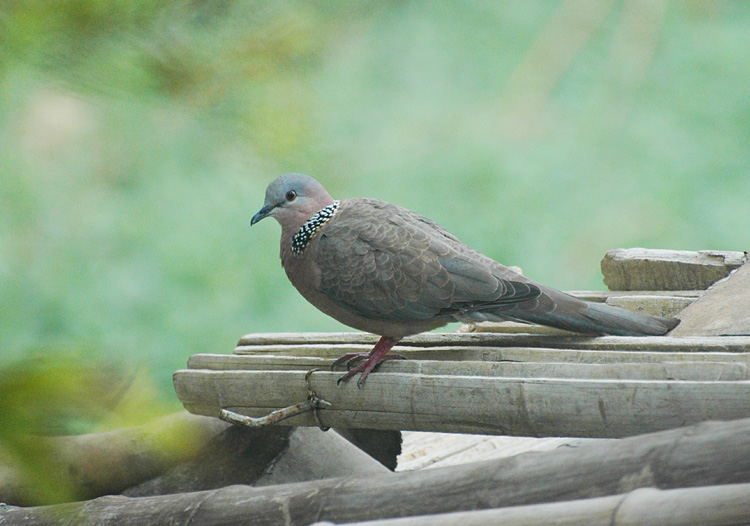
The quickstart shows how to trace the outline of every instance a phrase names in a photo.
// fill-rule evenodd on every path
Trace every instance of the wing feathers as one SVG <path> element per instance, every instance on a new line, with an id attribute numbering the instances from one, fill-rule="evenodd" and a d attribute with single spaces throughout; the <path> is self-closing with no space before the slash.
<path id="1" fill-rule="evenodd" d="M 403 321 L 453 315 L 461 312 L 510 305 L 534 299 L 542 293 L 534 284 L 500 278 L 512 274 L 508 269 L 470 249 L 431 221 L 405 209 L 371 199 L 343 200 L 335 217 L 327 224 L 325 234 L 318 238 L 319 245 L 314 257 L 321 274 L 321 290 L 334 301 L 368 317 Z"/>

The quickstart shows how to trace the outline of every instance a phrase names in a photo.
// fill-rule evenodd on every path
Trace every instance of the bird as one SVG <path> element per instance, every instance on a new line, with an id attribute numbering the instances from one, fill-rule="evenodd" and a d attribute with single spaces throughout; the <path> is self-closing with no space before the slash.
<path id="1" fill-rule="evenodd" d="M 334 362 L 334 367 L 346 362 L 348 370 L 337 382 L 345 381 L 359 374 L 358 387 L 363 387 L 370 372 L 383 361 L 401 357 L 388 352 L 404 337 L 432 330 L 452 322 L 512 321 L 539 324 L 584 334 L 634 336 L 666 334 L 679 323 L 678 319 L 653 316 L 599 303 L 586 301 L 538 283 L 474 250 L 432 220 L 400 206 L 372 198 L 354 198 L 334 200 L 319 181 L 307 175 L 292 173 L 278 176 L 267 187 L 263 206 L 251 219 L 251 226 L 268 217 L 273 217 L 281 226 L 280 249 L 281 264 L 289 280 L 304 298 L 321 311 L 348 326 L 381 336 L 372 350 L 366 353 L 348 353 Z"/>

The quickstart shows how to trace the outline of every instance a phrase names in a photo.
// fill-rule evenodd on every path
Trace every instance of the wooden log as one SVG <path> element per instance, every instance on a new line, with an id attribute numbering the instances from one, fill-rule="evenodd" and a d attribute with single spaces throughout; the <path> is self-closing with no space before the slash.
<path id="1" fill-rule="evenodd" d="M 737 484 L 664 490 L 644 487 L 622 495 L 544 504 L 412 517 L 395 518 L 361 522 L 351 522 L 341 526 L 453 526 L 457 524 L 464 526 L 535 526 L 539 525 L 574 526 L 585 524 L 591 526 L 723 526 L 747 524 L 750 513 L 750 484 Z M 311 526 L 333 525 L 331 522 L 317 522 Z"/>
<path id="2" fill-rule="evenodd" d="M 601 266 L 604 282 L 610 290 L 681 290 L 694 289 L 705 290 L 713 283 L 727 276 L 730 272 L 743 264 L 746 256 L 741 252 L 701 251 L 680 251 L 653 249 L 633 248 L 631 249 L 619 249 L 608 251 L 602 261 Z"/>
<path id="3" fill-rule="evenodd" d="M 316 428 L 296 428 L 289 438 L 288 445 L 282 453 L 267 466 L 257 479 L 253 481 L 253 486 L 267 486 L 328 478 L 370 474 L 390 474 L 389 469 L 336 432 L 323 432 Z"/>
<path id="4" fill-rule="evenodd" d="M 8 525 L 65 523 L 84 526 L 116 523 L 124 526 L 154 524 L 200 524 L 204 526 L 246 524 L 250 516 L 254 525 L 307 525 L 316 521 L 347 522 L 568 501 L 616 495 L 646 486 L 664 489 L 750 483 L 750 419 L 731 422 L 712 422 L 693 427 L 574 448 L 564 448 L 542 454 L 530 453 L 509 458 L 413 472 L 340 478 L 260 488 L 233 486 L 211 491 L 142 498 L 103 497 L 88 502 L 38 508 L 17 508 L 0 511 L 0 524 Z"/>
<path id="5" fill-rule="evenodd" d="M 261 429 L 251 429 L 211 419 L 224 427 L 224 431 L 209 442 L 195 457 L 180 464 L 163 474 L 126 490 L 123 494 L 132 497 L 139 497 L 214 489 L 237 484 L 261 486 L 361 474 L 388 473 L 389 469 L 335 432 L 323 432 L 316 428 L 269 427 Z"/>
<path id="6" fill-rule="evenodd" d="M 33 438 L 49 452 L 50 463 L 47 467 L 48 476 L 69 486 L 70 493 L 67 497 L 73 499 L 89 499 L 96 496 L 117 493 L 155 477 L 178 465 L 198 456 L 204 446 L 230 426 L 213 418 L 200 417 L 183 411 L 156 419 L 152 422 L 134 427 L 98 433 L 70 436 Z M 25 479 L 22 469 L 4 465 L 0 472 L 0 502 L 22 505 L 41 504 L 39 494 L 33 480 Z"/>
<path id="7" fill-rule="evenodd" d="M 48 477 L 56 477 L 70 486 L 69 499 L 81 500 L 122 492 L 130 496 L 145 496 L 217 488 L 232 484 L 265 484 L 310 480 L 356 474 L 388 472 L 387 468 L 334 432 L 324 433 L 314 428 L 270 428 L 255 430 L 234 426 L 216 419 L 193 415 L 183 411 L 140 426 L 105 432 L 74 436 L 39 438 L 50 450 L 53 461 L 48 468 Z M 26 480 L 20 472 L 4 465 L 0 471 L 0 502 L 18 505 L 47 504 L 41 500 L 32 480 Z"/>
<path id="8" fill-rule="evenodd" d="M 310 385 L 318 396 L 333 405 L 319 412 L 321 420 L 330 427 L 452 432 L 544 437 L 553 436 L 616 438 L 688 425 L 711 419 L 732 419 L 750 417 L 750 381 L 717 382 L 630 380 L 596 380 L 454 376 L 393 373 L 379 373 L 369 376 L 365 389 L 358 389 L 355 381 L 337 385 L 341 372 L 318 371 L 310 376 Z M 178 397 L 190 412 L 216 417 L 222 408 L 255 417 L 262 416 L 273 410 L 302 402 L 308 394 L 304 371 L 231 371 L 183 370 L 175 372 L 174 383 Z M 282 421 L 282 425 L 315 426 L 318 422 L 308 413 Z"/>
<path id="9" fill-rule="evenodd" d="M 610 363 L 507 362 L 410 360 L 391 360 L 379 365 L 378 373 L 399 373 L 433 375 L 501 376 L 519 378 L 555 378 L 659 380 L 730 381 L 750 379 L 750 368 L 747 363 L 710 361 Z M 334 361 L 333 358 L 263 355 L 229 355 L 200 354 L 191 356 L 188 362 L 188 369 L 204 369 L 218 371 L 241 370 L 272 370 L 281 371 L 286 370 L 307 371 L 314 368 L 329 370 Z"/>
<path id="10" fill-rule="evenodd" d="M 187 459 L 164 473 L 125 490 L 122 494 L 132 497 L 139 497 L 213 489 L 233 484 L 246 484 L 250 485 L 263 476 L 267 469 L 276 462 L 282 461 L 291 443 L 290 438 L 296 433 L 296 429 L 278 427 L 262 429 L 253 429 L 237 426 L 214 419 L 223 430 L 215 436 L 191 459 Z M 190 440 L 190 430 L 185 430 L 184 434 L 175 437 L 176 440 Z M 122 465 L 128 465 L 128 459 L 118 459 Z M 300 466 L 300 472 L 304 472 L 305 466 Z M 342 462 L 346 465 L 348 459 L 344 458 Z"/>

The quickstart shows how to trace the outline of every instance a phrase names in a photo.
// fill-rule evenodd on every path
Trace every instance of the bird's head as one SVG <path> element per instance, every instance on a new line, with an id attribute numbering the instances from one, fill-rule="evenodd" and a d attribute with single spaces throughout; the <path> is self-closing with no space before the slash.
<path id="1" fill-rule="evenodd" d="M 269 216 L 273 217 L 281 224 L 282 228 L 298 229 L 315 213 L 334 202 L 332 198 L 321 184 L 313 178 L 302 174 L 286 174 L 277 178 L 270 183 L 266 190 L 264 205 L 251 219 L 251 226 Z"/>

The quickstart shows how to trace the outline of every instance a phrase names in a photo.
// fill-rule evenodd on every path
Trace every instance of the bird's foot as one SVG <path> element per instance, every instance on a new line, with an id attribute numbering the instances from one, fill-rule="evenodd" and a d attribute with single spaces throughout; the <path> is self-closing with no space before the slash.
<path id="1" fill-rule="evenodd" d="M 346 366 L 347 370 L 351 370 L 354 364 L 355 363 L 360 360 L 364 360 L 368 358 L 370 354 L 369 352 L 359 352 L 355 353 L 347 353 L 343 355 L 339 358 L 334 361 L 331 365 L 331 372 L 337 367 L 343 364 L 347 365 Z"/>
<path id="2" fill-rule="evenodd" d="M 382 337 L 371 351 L 367 353 L 347 353 L 335 361 L 332 365 L 332 369 L 345 362 L 349 371 L 337 380 L 337 384 L 347 380 L 359 373 L 362 373 L 357 383 L 359 389 L 363 387 L 367 377 L 372 370 L 385 360 L 396 359 L 404 359 L 404 357 L 396 354 L 388 354 L 389 350 L 400 340 L 394 338 L 386 337 Z M 364 359 L 363 363 L 355 367 L 352 367 L 356 362 Z"/>
<path id="3" fill-rule="evenodd" d="M 356 363 L 360 361 L 365 361 L 371 356 L 371 352 L 361 352 L 357 353 L 348 353 L 335 360 L 331 365 L 331 372 L 337 367 L 345 363 L 347 371 L 351 371 L 355 366 Z M 404 360 L 407 358 L 394 352 L 383 357 L 376 365 L 376 366 L 386 360 L 399 359 Z"/>

